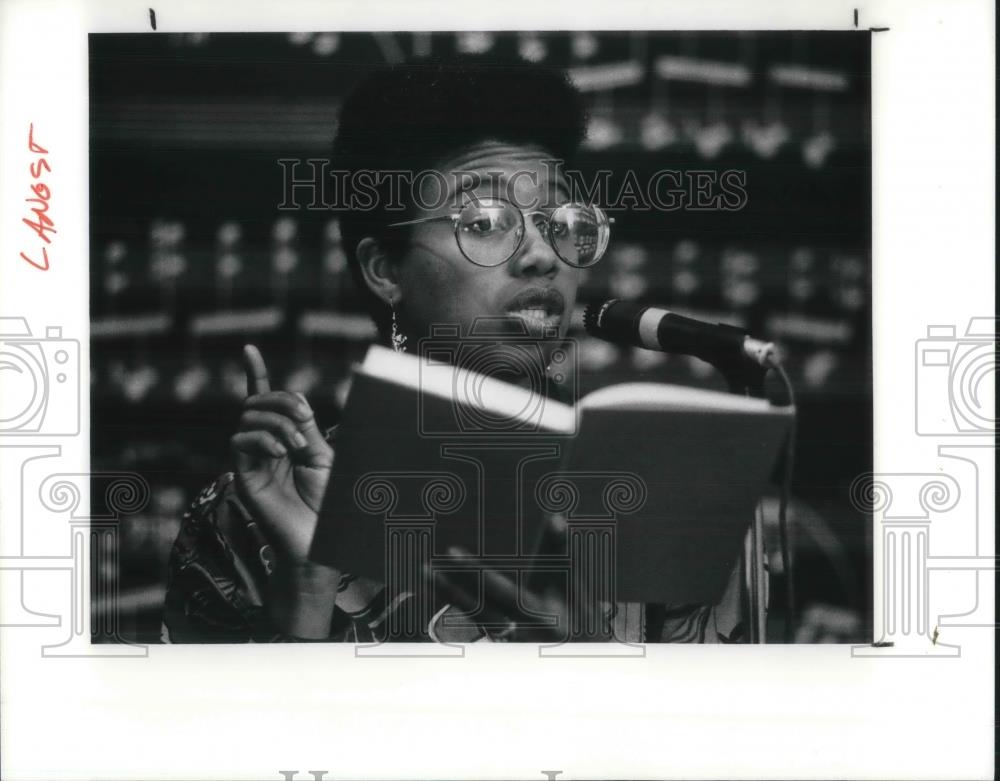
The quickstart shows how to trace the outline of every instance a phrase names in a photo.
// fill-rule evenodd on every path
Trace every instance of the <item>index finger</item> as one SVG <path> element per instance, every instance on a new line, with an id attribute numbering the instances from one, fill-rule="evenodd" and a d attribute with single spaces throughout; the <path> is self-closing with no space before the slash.
<path id="1" fill-rule="evenodd" d="M 248 395 L 252 396 L 270 391 L 270 385 L 266 365 L 260 351 L 255 345 L 248 344 L 243 347 L 243 354 L 247 377 Z"/>

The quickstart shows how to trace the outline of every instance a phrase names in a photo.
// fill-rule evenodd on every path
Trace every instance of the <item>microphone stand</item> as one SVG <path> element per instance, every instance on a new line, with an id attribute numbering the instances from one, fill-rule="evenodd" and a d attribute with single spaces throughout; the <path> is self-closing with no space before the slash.
<path id="1" fill-rule="evenodd" d="M 773 345 L 756 340 L 748 345 L 746 332 L 733 326 L 715 324 L 712 339 L 701 338 L 704 324 L 664 311 L 663 318 L 656 325 L 656 339 L 643 331 L 642 320 L 648 308 L 638 304 L 612 299 L 600 306 L 590 305 L 584 313 L 584 327 L 588 333 L 611 342 L 648 346 L 668 352 L 698 356 L 719 370 L 725 378 L 729 391 L 738 395 L 765 398 L 764 384 L 768 368 L 774 368 L 785 383 L 790 403 L 794 408 L 794 392 L 786 374 L 775 357 Z M 752 618 L 749 634 L 752 643 L 765 643 L 766 620 L 763 513 L 759 502 L 745 543 L 744 562 L 749 562 L 751 570 L 745 574 Z M 787 551 L 786 514 L 793 459 L 795 423 L 793 419 L 786 460 L 786 472 L 779 510 L 779 528 L 782 544 L 782 557 L 788 590 L 789 614 L 788 633 L 792 630 L 794 594 L 791 583 L 791 561 Z M 606 313 L 616 307 L 616 316 L 605 320 Z M 670 324 L 664 327 L 667 316 Z M 751 357 L 756 352 L 758 361 Z"/>
<path id="2" fill-rule="evenodd" d="M 765 398 L 764 385 L 767 369 L 748 358 L 728 358 L 715 360 L 711 363 L 721 372 L 727 384 L 729 391 L 737 395 L 761 398 Z"/>

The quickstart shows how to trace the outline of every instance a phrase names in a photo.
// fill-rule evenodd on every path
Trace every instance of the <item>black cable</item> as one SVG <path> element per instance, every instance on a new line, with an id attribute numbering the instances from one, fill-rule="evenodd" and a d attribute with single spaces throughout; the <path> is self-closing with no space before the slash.
<path id="1" fill-rule="evenodd" d="M 789 404 L 792 408 L 792 416 L 786 448 L 784 469 L 779 504 L 778 522 L 782 564 L 785 575 L 785 585 L 787 617 L 784 640 L 787 644 L 794 642 L 796 611 L 793 566 L 789 543 L 787 514 L 794 464 L 797 413 L 793 386 L 782 366 L 776 363 L 772 365 L 784 384 Z"/>

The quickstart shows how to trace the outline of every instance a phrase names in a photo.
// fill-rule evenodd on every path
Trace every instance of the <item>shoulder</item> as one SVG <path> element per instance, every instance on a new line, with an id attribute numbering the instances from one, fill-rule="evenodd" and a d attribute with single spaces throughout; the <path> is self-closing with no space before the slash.
<path id="1" fill-rule="evenodd" d="M 266 579 L 273 559 L 270 548 L 261 536 L 259 543 L 253 536 L 254 522 L 237 497 L 234 474 L 226 473 L 210 483 L 199 493 L 183 516 L 180 529 L 170 555 L 165 619 L 173 641 L 189 640 L 238 642 L 253 638 L 261 626 Z"/>
<path id="2" fill-rule="evenodd" d="M 229 472 L 212 481 L 199 493 L 183 516 L 180 531 L 174 546 L 175 555 L 195 554 L 209 543 L 214 544 L 230 557 L 256 559 L 255 567 L 259 567 L 264 575 L 270 572 L 273 561 L 273 555 L 262 534 L 257 541 L 254 534 L 257 524 L 238 497 L 235 475 Z"/>

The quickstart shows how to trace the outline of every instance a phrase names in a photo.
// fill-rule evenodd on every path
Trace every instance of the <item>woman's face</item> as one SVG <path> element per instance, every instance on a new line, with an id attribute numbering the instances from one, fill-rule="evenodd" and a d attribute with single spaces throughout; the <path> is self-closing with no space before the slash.
<path id="1" fill-rule="evenodd" d="M 459 325 L 461 335 L 467 338 L 478 317 L 502 318 L 491 325 L 501 325 L 506 333 L 525 334 L 541 343 L 546 357 L 566 335 L 582 272 L 560 260 L 533 219 L 525 218 L 525 235 L 520 247 L 506 263 L 492 267 L 477 266 L 461 254 L 450 219 L 413 225 L 409 247 L 398 268 L 399 300 L 396 305 L 402 331 L 418 339 L 430 335 L 433 324 Z M 499 196 L 517 204 L 525 213 L 537 209 L 547 212 L 570 199 L 567 182 L 553 179 L 558 175 L 543 150 L 487 141 L 458 154 L 440 167 L 448 186 L 447 199 L 439 197 L 441 180 L 427 179 L 423 203 L 445 203 L 434 210 L 420 210 L 413 216 L 420 218 L 453 214 L 456 206 L 473 199 Z"/>

